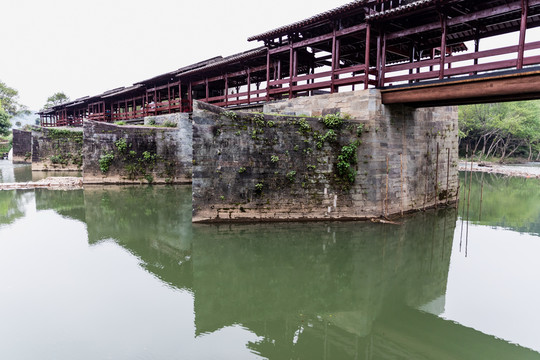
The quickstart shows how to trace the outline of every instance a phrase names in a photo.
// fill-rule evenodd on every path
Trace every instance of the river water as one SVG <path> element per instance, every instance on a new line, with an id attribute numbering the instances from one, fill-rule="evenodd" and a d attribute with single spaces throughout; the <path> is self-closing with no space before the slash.
<path id="1" fill-rule="evenodd" d="M 150 187 L 121 186 L 93 187 L 72 191 L 37 190 L 0 191 L 0 359 L 441 359 L 540 359 L 540 260 L 540 181 L 475 173 L 468 193 L 469 175 L 461 174 L 463 200 L 458 212 L 454 208 L 420 212 L 403 220 L 401 225 L 365 223 L 312 223 L 191 225 L 191 186 Z M 0 163 L 3 176 L 26 182 L 27 172 Z"/>

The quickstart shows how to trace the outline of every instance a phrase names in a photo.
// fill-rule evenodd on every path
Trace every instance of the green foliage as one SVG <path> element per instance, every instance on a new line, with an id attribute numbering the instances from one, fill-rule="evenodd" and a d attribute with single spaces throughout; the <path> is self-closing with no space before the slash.
<path id="1" fill-rule="evenodd" d="M 360 144 L 358 140 L 354 142 L 347 145 L 343 146 L 337 158 L 336 168 L 337 176 L 342 180 L 350 184 L 354 183 L 356 176 L 356 170 L 353 169 L 353 165 L 357 164 L 357 149 Z"/>
<path id="2" fill-rule="evenodd" d="M 271 162 L 273 163 L 277 163 L 279 161 L 279 157 L 276 155 L 272 155 L 271 158 Z"/>
<path id="3" fill-rule="evenodd" d="M 262 182 L 258 182 L 260 183 L 255 184 L 255 189 L 257 192 L 261 192 L 263 190 L 264 186 Z"/>
<path id="4" fill-rule="evenodd" d="M 163 127 L 176 128 L 178 124 L 175 122 L 168 120 L 162 123 L 164 124 L 160 125 Z"/>
<path id="5" fill-rule="evenodd" d="M 105 152 L 107 153 L 101 155 L 99 161 L 99 166 L 102 173 L 107 173 L 109 170 L 109 168 L 112 163 L 114 159 L 114 154 L 111 152 Z"/>
<path id="6" fill-rule="evenodd" d="M 293 171 L 288 172 L 286 175 L 287 178 L 291 183 L 295 181 L 296 176 L 297 172 L 293 170 Z"/>
<path id="7" fill-rule="evenodd" d="M 127 121 L 122 120 L 121 121 L 117 121 L 113 124 L 118 125 L 120 126 L 128 124 L 125 122 Z"/>
<path id="8" fill-rule="evenodd" d="M 458 111 L 460 148 L 461 154 L 465 154 L 467 147 L 474 156 L 483 159 L 496 156 L 502 161 L 511 156 L 521 156 L 532 160 L 534 155 L 540 154 L 540 101 L 524 101 L 522 102 L 514 102 L 491 104 L 481 104 L 460 106 Z"/>
<path id="9" fill-rule="evenodd" d="M 156 124 L 156 120 L 152 118 L 153 119 L 149 119 L 148 121 L 148 125 L 154 125 Z"/>
<path id="10" fill-rule="evenodd" d="M 0 109 L 4 108 L 4 110 L 10 117 L 22 114 L 30 114 L 26 107 L 18 103 L 18 91 L 6 85 L 4 82 L 0 81 Z M 0 125 L 0 132 L 1 130 L 1 123 Z"/>
<path id="11" fill-rule="evenodd" d="M 225 116 L 232 120 L 236 120 L 238 119 L 238 115 L 233 111 L 224 111 L 223 114 Z"/>
<path id="12" fill-rule="evenodd" d="M 7 136 L 12 131 L 10 130 L 12 125 L 10 121 L 11 116 L 2 108 L 1 103 L 0 104 L 0 136 Z"/>
<path id="13" fill-rule="evenodd" d="M 275 122 L 271 120 L 267 121 L 266 125 L 270 128 L 274 127 L 275 126 Z"/>
<path id="14" fill-rule="evenodd" d="M 146 174 L 144 177 L 146 181 L 150 184 L 152 184 L 154 180 L 154 177 L 150 174 Z"/>
<path id="15" fill-rule="evenodd" d="M 357 137 L 359 137 L 363 134 L 364 130 L 364 124 L 360 124 L 356 127 L 356 131 Z"/>
<path id="16" fill-rule="evenodd" d="M 330 114 L 326 115 L 321 118 L 320 119 L 328 129 L 336 129 L 340 128 L 343 124 L 344 121 L 340 113 L 335 113 L 337 114 Z"/>
<path id="17" fill-rule="evenodd" d="M 325 142 L 329 142 L 332 143 L 337 141 L 337 134 L 333 129 L 329 129 L 324 135 L 315 134 L 314 137 L 316 141 L 316 145 L 317 149 L 322 149 L 322 146 L 323 148 Z"/>
<path id="18" fill-rule="evenodd" d="M 120 153 L 124 154 L 125 153 L 126 153 L 128 146 L 127 142 L 125 138 L 122 138 L 114 142 L 114 144 Z M 129 147 L 131 147 L 131 144 L 129 144 Z"/>
<path id="19" fill-rule="evenodd" d="M 57 92 L 47 98 L 47 101 L 43 108 L 46 109 L 50 108 L 54 106 L 59 105 L 63 103 L 69 102 L 69 98 L 65 93 L 61 92 Z"/>
<path id="20" fill-rule="evenodd" d="M 256 114 L 253 116 L 253 120 L 258 127 L 263 127 L 267 124 L 265 122 L 264 115 L 262 114 Z"/>
<path id="21" fill-rule="evenodd" d="M 48 128 L 47 135 L 51 140 L 55 140 L 61 142 L 69 142 L 71 141 L 79 144 L 83 144 L 83 131 L 74 131 L 62 129 Z"/>
<path id="22" fill-rule="evenodd" d="M 299 127 L 299 131 L 304 134 L 305 134 L 312 131 L 311 127 L 307 122 L 305 119 L 300 119 L 298 122 Z"/>
<path id="23" fill-rule="evenodd" d="M 238 173 L 242 174 L 242 173 L 246 172 L 246 168 L 244 167 L 240 167 L 238 171 Z"/>
<path id="24" fill-rule="evenodd" d="M 50 161 L 54 164 L 62 164 L 67 165 L 68 161 L 61 156 L 63 155 L 53 155 L 51 156 L 50 157 Z"/>

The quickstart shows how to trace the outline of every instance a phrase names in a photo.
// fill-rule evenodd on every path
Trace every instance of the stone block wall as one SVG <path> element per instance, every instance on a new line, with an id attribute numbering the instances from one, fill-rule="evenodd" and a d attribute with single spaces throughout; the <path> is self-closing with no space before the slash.
<path id="1" fill-rule="evenodd" d="M 184 119 L 177 123 L 177 127 L 123 126 L 91 121 L 85 122 L 84 129 L 84 163 L 83 176 L 85 184 L 98 183 L 191 183 L 192 162 L 192 127 L 190 119 Z"/>
<path id="2" fill-rule="evenodd" d="M 30 131 L 26 131 L 15 129 L 13 129 L 13 163 L 31 163 L 32 157 L 32 134 Z"/>
<path id="3" fill-rule="evenodd" d="M 144 125 L 150 126 L 155 125 L 172 125 L 177 127 L 190 122 L 190 113 L 173 113 L 171 114 L 160 115 L 154 116 L 149 116 L 144 118 Z"/>
<path id="4" fill-rule="evenodd" d="M 83 149 L 83 131 L 79 128 L 35 128 L 32 132 L 32 171 L 53 171 L 57 170 L 64 171 L 79 171 L 82 169 L 83 159 L 82 153 Z"/>
<path id="5" fill-rule="evenodd" d="M 194 221 L 264 220 L 360 219 L 404 213 L 455 201 L 458 183 L 457 159 L 457 108 L 451 107 L 413 109 L 402 106 L 385 106 L 381 104 L 380 91 L 367 90 L 308 97 L 266 104 L 264 108 L 265 115 L 234 113 L 200 103 L 194 104 L 194 138 L 193 142 L 194 166 L 193 191 Z M 321 142 L 329 130 L 319 118 L 336 112 L 349 119 L 336 132 L 335 140 L 331 142 L 331 136 Z M 350 161 L 342 161 L 352 152 L 356 156 Z"/>

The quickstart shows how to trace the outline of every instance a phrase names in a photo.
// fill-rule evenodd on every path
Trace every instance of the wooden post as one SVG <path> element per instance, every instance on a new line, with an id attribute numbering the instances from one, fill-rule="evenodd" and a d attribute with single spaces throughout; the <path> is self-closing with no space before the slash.
<path id="1" fill-rule="evenodd" d="M 246 71 L 247 75 L 247 101 L 248 105 L 250 104 L 251 90 L 251 83 L 250 72 L 250 68 L 248 67 Z"/>
<path id="2" fill-rule="evenodd" d="M 441 39 L 441 45 L 440 52 L 441 52 L 440 59 L 440 63 L 439 78 L 441 81 L 444 77 L 445 58 L 446 56 L 446 48 L 447 26 L 447 18 L 445 14 L 440 13 L 441 21 L 441 28 L 442 32 Z"/>
<path id="3" fill-rule="evenodd" d="M 189 106 L 191 111 L 193 111 L 193 106 L 192 89 L 192 85 L 191 80 L 188 84 L 188 100 Z"/>
<path id="4" fill-rule="evenodd" d="M 528 0 L 521 0 L 522 11 L 521 16 L 520 32 L 519 39 L 518 54 L 517 65 L 517 69 L 522 69 L 523 65 L 524 56 L 525 40 L 527 24 L 528 8 Z"/>
<path id="5" fill-rule="evenodd" d="M 364 85 L 364 89 L 368 89 L 369 79 L 370 55 L 370 49 L 371 29 L 371 24 L 367 23 L 366 32 L 366 36 L 365 57 L 365 74 Z"/>
<path id="6" fill-rule="evenodd" d="M 205 100 L 208 104 L 209 100 L 209 88 L 208 77 L 206 77 L 205 80 Z"/>
<path id="7" fill-rule="evenodd" d="M 225 107 L 229 106 L 228 105 L 228 76 L 226 73 L 224 77 L 225 79 Z"/>
<path id="8" fill-rule="evenodd" d="M 378 64 L 379 68 L 378 75 L 379 76 L 378 81 L 378 86 L 380 87 L 384 87 L 385 83 L 384 79 L 385 75 L 386 57 L 386 35 L 384 32 L 381 34 L 381 38 L 377 39 L 383 44 L 378 44 L 380 54 Z"/>
<path id="9" fill-rule="evenodd" d="M 266 87 L 266 101 L 269 101 L 270 99 L 270 88 L 269 84 L 270 80 L 270 54 L 271 53 L 267 52 L 267 66 Z"/>
<path id="10" fill-rule="evenodd" d="M 292 99 L 293 96 L 292 91 L 293 86 L 293 82 L 292 80 L 294 75 L 293 74 L 294 68 L 293 70 L 294 55 L 294 51 L 292 41 L 290 45 L 289 56 L 289 99 Z"/>
<path id="11" fill-rule="evenodd" d="M 334 22 L 333 26 L 332 43 L 332 47 L 331 52 L 332 50 L 331 57 L 331 81 L 330 92 L 334 94 L 334 71 L 336 68 L 336 60 L 337 56 L 336 51 L 337 42 L 336 37 L 336 25 Z"/>
<path id="12" fill-rule="evenodd" d="M 167 105 L 168 109 L 168 113 L 171 113 L 171 96 L 170 89 L 170 85 L 168 82 L 167 86 L 168 94 L 167 93 L 168 98 L 168 102 Z"/>

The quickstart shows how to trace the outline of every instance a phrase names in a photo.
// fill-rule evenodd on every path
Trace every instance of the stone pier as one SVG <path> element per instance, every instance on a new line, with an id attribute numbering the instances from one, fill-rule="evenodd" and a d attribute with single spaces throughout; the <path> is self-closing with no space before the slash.
<path id="1" fill-rule="evenodd" d="M 413 108 L 400 105 L 383 106 L 379 90 L 366 90 L 299 98 L 269 103 L 264 106 L 264 114 L 244 113 L 228 111 L 202 103 L 195 103 L 193 117 L 193 222 L 226 221 L 348 220 L 384 217 L 451 203 L 456 200 L 458 184 L 457 152 L 458 138 L 457 107 Z"/>

